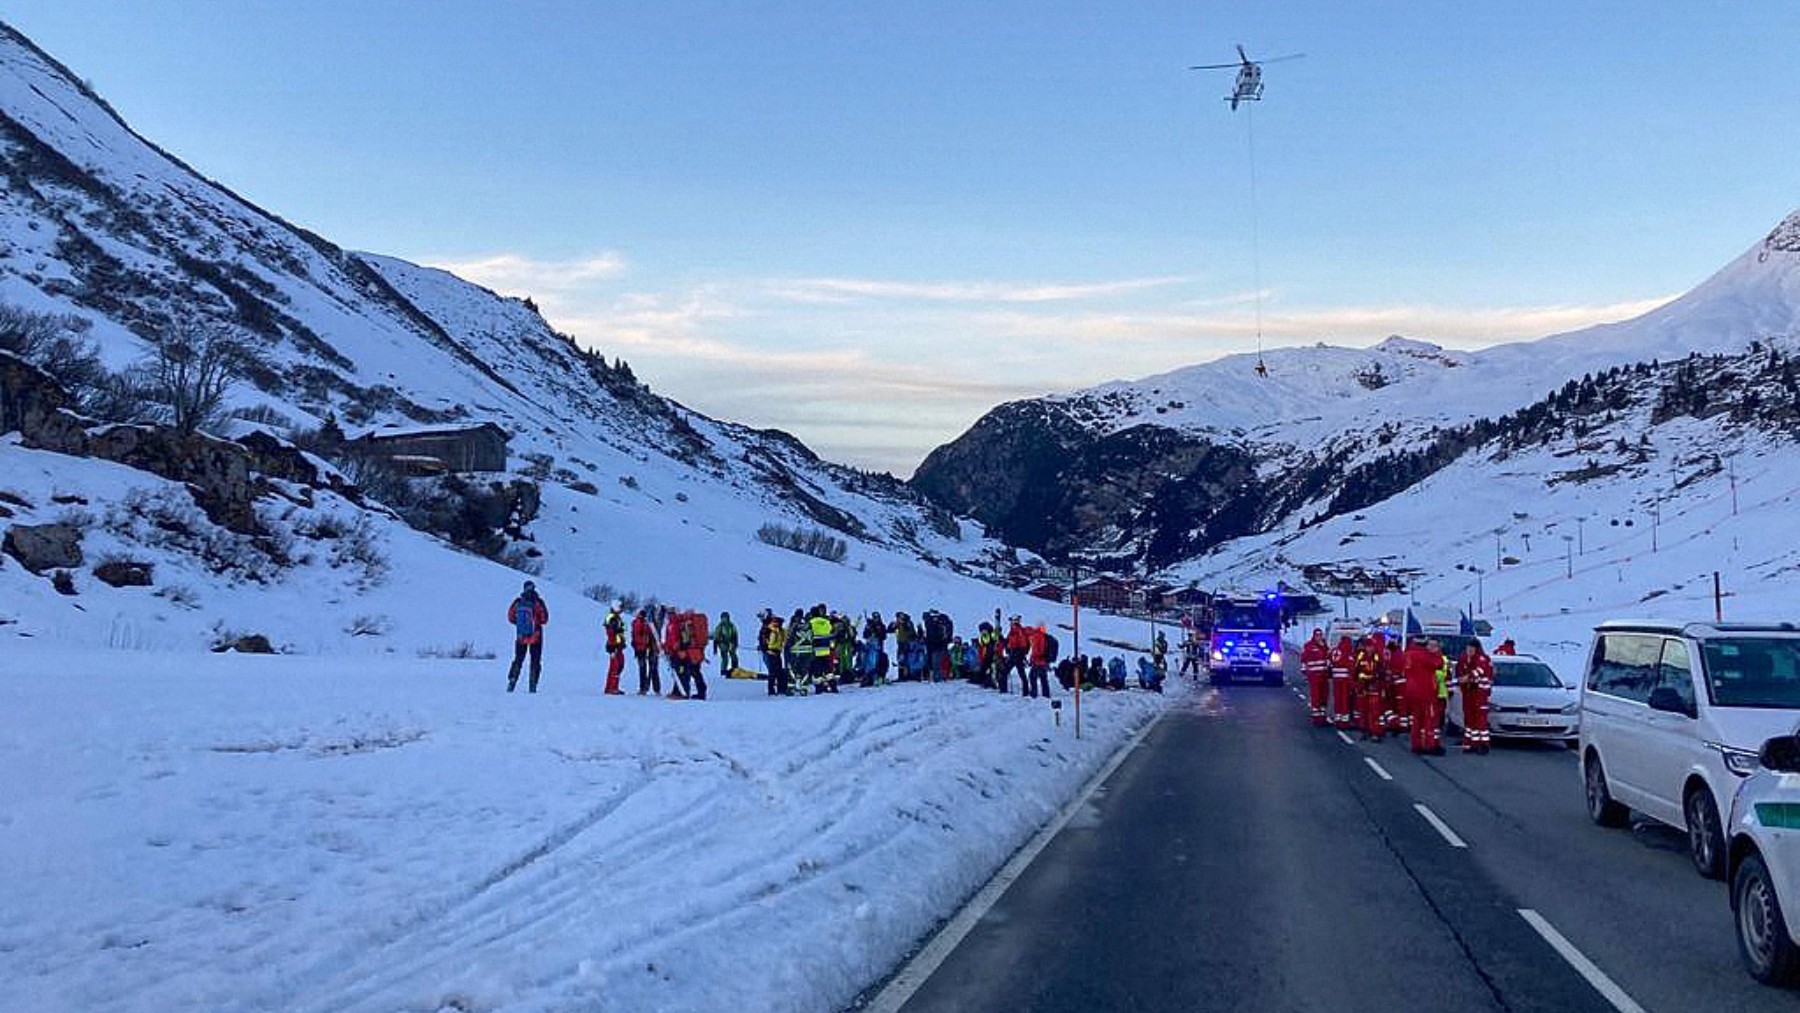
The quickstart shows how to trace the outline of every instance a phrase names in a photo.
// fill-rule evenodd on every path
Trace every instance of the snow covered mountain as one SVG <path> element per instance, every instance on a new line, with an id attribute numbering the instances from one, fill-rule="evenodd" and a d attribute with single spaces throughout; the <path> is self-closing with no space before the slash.
<path id="1" fill-rule="evenodd" d="M 1093 548 L 1135 566 L 1165 567 L 1202 557 L 1233 539 L 1291 528 L 1346 508 L 1362 508 L 1403 492 L 1451 460 L 1481 453 L 1501 420 L 1520 412 L 1554 412 L 1551 398 L 1567 385 L 1617 367 L 1746 352 L 1753 343 L 1783 344 L 1800 332 L 1800 216 L 1797 212 L 1742 256 L 1686 295 L 1632 320 L 1475 352 L 1449 351 L 1424 341 L 1394 337 L 1366 350 L 1320 346 L 1271 350 L 1266 356 L 1268 376 L 1257 377 L 1251 356 L 1235 356 L 1149 378 L 1001 406 L 924 461 L 913 482 L 950 509 L 968 513 L 1022 547 L 1053 554 Z"/>
<path id="2" fill-rule="evenodd" d="M 0 24 L 0 305 L 70 319 L 113 371 L 130 366 L 171 333 L 227 332 L 253 352 L 227 403 L 235 434 L 257 427 L 282 436 L 307 433 L 333 418 L 350 434 L 493 423 L 508 433 L 507 472 L 493 479 L 506 494 L 504 545 L 489 540 L 488 551 L 575 589 L 604 586 L 633 596 L 727 601 L 759 579 L 784 574 L 805 585 L 823 565 L 841 587 L 893 588 L 896 571 L 921 588 L 956 579 L 943 568 L 972 572 L 1002 557 L 1003 547 L 899 481 L 823 462 L 791 436 L 710 419 L 645 389 L 624 364 L 582 348 L 547 324 L 532 305 L 401 260 L 347 251 L 236 196 L 138 135 L 76 76 L 12 28 Z M 74 467 L 15 442 L 0 445 L 0 492 L 11 492 L 14 523 L 52 523 L 77 498 L 100 521 L 130 489 L 158 485 L 115 465 Z M 76 614 L 42 581 L 0 563 L 0 618 L 34 617 L 39 629 L 92 638 L 113 637 L 104 620 Z M 849 555 L 829 564 L 759 542 L 758 531 L 768 523 L 843 538 Z M 269 634 L 312 643 L 343 638 L 302 630 L 298 612 L 289 627 Z M 116 553 L 147 552 L 145 545 L 119 544 Z M 539 487 L 528 496 L 516 492 L 521 479 Z M 408 558 L 431 557 L 425 544 Z"/>

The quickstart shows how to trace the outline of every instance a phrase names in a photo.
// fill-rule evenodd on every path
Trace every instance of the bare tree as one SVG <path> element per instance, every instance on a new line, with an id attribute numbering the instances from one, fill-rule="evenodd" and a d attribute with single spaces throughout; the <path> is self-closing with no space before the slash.
<path id="1" fill-rule="evenodd" d="M 35 312 L 10 304 L 0 303 L 0 350 L 9 351 L 44 370 L 73 396 L 84 412 L 91 409 L 111 379 L 86 333 L 90 326 L 87 320 L 77 316 Z"/>
<path id="2" fill-rule="evenodd" d="M 230 388 L 240 375 L 248 350 L 234 330 L 215 324 L 198 322 L 181 323 L 157 340 L 148 356 L 136 367 L 135 386 L 157 409 L 162 419 L 182 433 L 192 433 L 215 424 Z"/>

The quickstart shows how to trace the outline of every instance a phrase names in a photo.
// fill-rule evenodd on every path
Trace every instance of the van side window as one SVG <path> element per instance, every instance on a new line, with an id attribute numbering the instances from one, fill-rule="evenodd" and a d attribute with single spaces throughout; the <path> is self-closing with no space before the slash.
<path id="1" fill-rule="evenodd" d="M 1658 682 L 1662 639 L 1648 634 L 1604 634 L 1597 643 L 1589 685 L 1590 690 L 1608 695 L 1639 702 L 1647 702 L 1651 691 Z"/>
<path id="2" fill-rule="evenodd" d="M 1691 710 L 1695 705 L 1695 696 L 1690 657 L 1686 644 L 1678 639 L 1664 640 L 1661 658 L 1659 686 L 1674 689 Z"/>

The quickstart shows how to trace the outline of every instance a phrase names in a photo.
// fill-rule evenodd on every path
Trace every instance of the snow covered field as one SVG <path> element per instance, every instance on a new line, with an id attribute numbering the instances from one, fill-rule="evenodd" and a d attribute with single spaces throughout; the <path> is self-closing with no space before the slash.
<path id="1" fill-rule="evenodd" d="M 836 697 L 769 700 L 758 682 L 725 682 L 707 704 L 597 696 L 593 679 L 548 668 L 542 693 L 505 695 L 501 662 L 62 651 L 13 641 L 0 661 L 0 858 L 8 883 L 0 910 L 0 994 L 17 1010 L 834 1010 L 882 975 L 975 888 L 1166 700 L 1141 692 L 1086 694 L 1081 741 L 1042 703 L 960 685 L 851 689 Z"/>

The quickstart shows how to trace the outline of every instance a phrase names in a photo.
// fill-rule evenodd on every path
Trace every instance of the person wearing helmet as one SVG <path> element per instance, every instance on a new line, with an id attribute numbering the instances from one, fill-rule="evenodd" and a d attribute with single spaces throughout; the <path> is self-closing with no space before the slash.
<path id="1" fill-rule="evenodd" d="M 543 632 L 549 618 L 547 606 L 538 595 L 533 581 L 526 579 L 520 594 L 509 607 L 507 617 L 515 632 L 515 651 L 508 674 L 507 689 L 509 693 L 515 690 L 525 658 L 529 655 L 530 661 L 528 692 L 537 692 L 541 671 Z"/>
<path id="2" fill-rule="evenodd" d="M 622 615 L 622 602 L 614 600 L 604 621 L 605 649 L 609 657 L 608 668 L 604 691 L 605 695 L 624 695 L 620 685 L 620 679 L 623 669 L 626 644 L 626 625 Z"/>

